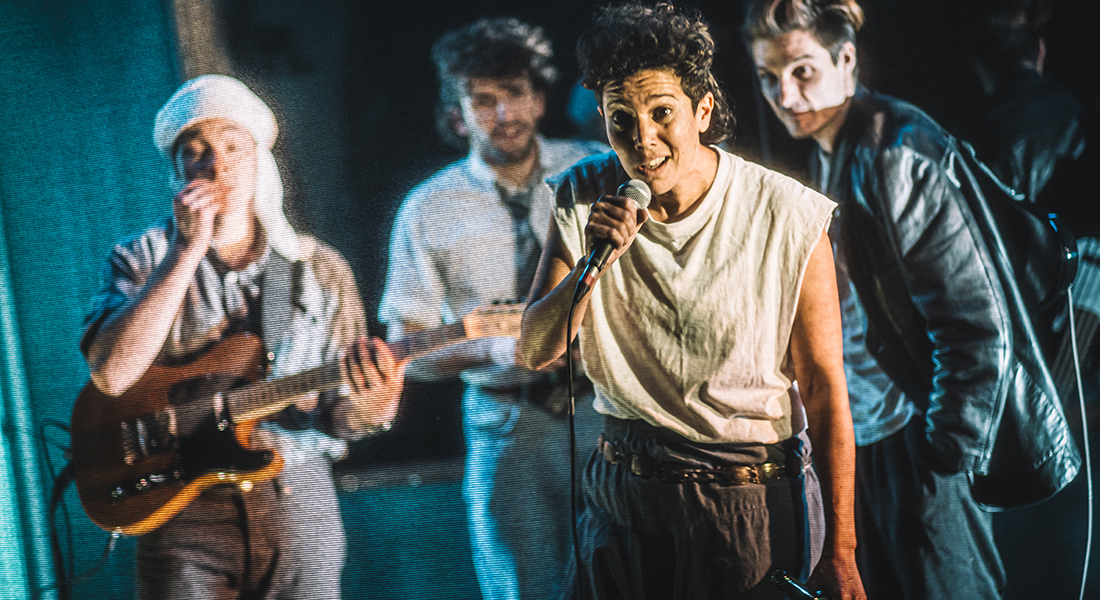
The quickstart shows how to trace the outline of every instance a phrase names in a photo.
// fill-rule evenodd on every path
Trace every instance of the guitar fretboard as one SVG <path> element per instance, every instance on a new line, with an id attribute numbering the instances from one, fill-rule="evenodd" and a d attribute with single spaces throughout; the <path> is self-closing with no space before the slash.
<path id="1" fill-rule="evenodd" d="M 312 391 L 323 392 L 337 388 L 342 382 L 338 361 L 332 361 L 321 366 L 275 380 L 255 383 L 227 392 L 224 397 L 232 420 L 236 423 L 258 419 L 278 412 L 290 405 L 297 398 Z"/>
<path id="2" fill-rule="evenodd" d="M 399 362 L 407 358 L 426 353 L 456 341 L 462 340 L 467 336 L 463 322 L 460 321 L 452 324 L 421 331 L 409 333 L 406 337 L 387 344 L 395 358 Z"/>
<path id="3" fill-rule="evenodd" d="M 257 382 L 223 394 L 232 421 L 238 423 L 259 419 L 276 413 L 290 405 L 299 397 L 312 391 L 323 392 L 337 388 L 342 382 L 338 360 L 294 375 L 270 381 Z M 482 337 L 488 335 L 517 335 L 523 307 L 511 307 L 503 307 L 490 319 L 482 318 L 474 324 L 472 333 L 467 330 L 466 319 L 452 324 L 409 333 L 402 339 L 386 343 L 397 362 L 429 353 L 437 349 L 471 337 Z"/>
<path id="4" fill-rule="evenodd" d="M 224 395 L 231 419 L 237 423 L 259 419 L 281 411 L 299 397 L 312 391 L 323 392 L 337 388 L 342 382 L 338 360 L 289 376 L 270 381 L 254 383 L 231 391 Z M 386 344 L 398 362 L 436 349 L 465 338 L 465 325 L 461 322 L 412 333 L 402 339 Z"/>

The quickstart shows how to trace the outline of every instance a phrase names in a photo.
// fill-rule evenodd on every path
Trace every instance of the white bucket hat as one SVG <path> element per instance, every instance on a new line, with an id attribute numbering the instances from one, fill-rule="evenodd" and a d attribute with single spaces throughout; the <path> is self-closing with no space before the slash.
<path id="1" fill-rule="evenodd" d="M 283 209 L 283 189 L 278 168 L 271 152 L 278 130 L 274 115 L 267 105 L 243 83 L 234 78 L 222 75 L 203 75 L 184 83 L 157 113 L 153 133 L 153 140 L 158 149 L 171 161 L 172 147 L 180 133 L 200 121 L 217 118 L 232 120 L 250 132 L 257 144 L 257 182 L 254 203 L 257 216 L 267 235 L 268 243 L 277 251 L 291 261 L 297 260 L 298 251 L 297 236 L 286 219 Z M 171 178 L 173 189 L 181 189 L 187 183 L 180 179 L 173 167 Z"/>

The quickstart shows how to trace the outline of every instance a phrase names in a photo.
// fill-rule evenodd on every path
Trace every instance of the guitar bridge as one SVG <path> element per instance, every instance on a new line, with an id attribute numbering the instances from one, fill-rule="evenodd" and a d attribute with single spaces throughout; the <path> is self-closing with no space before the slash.
<path id="1" fill-rule="evenodd" d="M 184 474 L 179 468 L 166 473 L 156 474 L 149 474 L 143 477 L 122 483 L 111 490 L 109 494 L 110 499 L 115 501 L 128 499 L 134 495 L 143 492 L 168 484 L 178 482 L 184 480 Z"/>
<path id="2" fill-rule="evenodd" d="M 170 407 L 165 410 L 153 414 L 131 419 L 123 420 L 120 424 L 123 459 L 127 465 L 132 465 L 139 459 L 143 459 L 152 455 L 169 451 L 175 448 L 178 440 L 178 426 L 174 407 Z"/>

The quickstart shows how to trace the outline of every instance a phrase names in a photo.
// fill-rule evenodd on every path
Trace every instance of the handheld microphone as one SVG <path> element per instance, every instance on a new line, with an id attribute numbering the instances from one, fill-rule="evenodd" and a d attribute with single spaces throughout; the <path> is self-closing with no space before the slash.
<path id="1" fill-rule="evenodd" d="M 828 600 L 828 597 L 820 591 L 808 589 L 805 585 L 790 577 L 786 571 L 781 569 L 776 569 L 770 576 L 772 582 L 791 600 Z"/>
<path id="2" fill-rule="evenodd" d="M 594 241 L 592 250 L 588 258 L 586 267 L 576 288 L 573 299 L 574 303 L 578 302 L 583 296 L 589 292 L 594 284 L 596 275 L 601 271 L 614 249 L 610 240 L 601 238 Z M 651 198 L 651 191 L 647 184 L 639 180 L 633 179 L 621 184 L 615 195 L 626 197 L 634 201 L 639 208 L 647 208 Z"/>

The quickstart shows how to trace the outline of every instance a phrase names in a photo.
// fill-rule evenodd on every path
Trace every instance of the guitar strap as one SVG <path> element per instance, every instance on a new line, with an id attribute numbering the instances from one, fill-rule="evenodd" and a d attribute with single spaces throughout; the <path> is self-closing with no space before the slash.
<path id="1" fill-rule="evenodd" d="M 293 308 L 295 287 L 299 287 L 303 266 L 301 261 L 291 262 L 280 253 L 273 250 L 265 268 L 262 283 L 261 296 L 261 320 L 262 336 L 265 346 L 269 351 L 280 346 L 289 332 Z"/>

